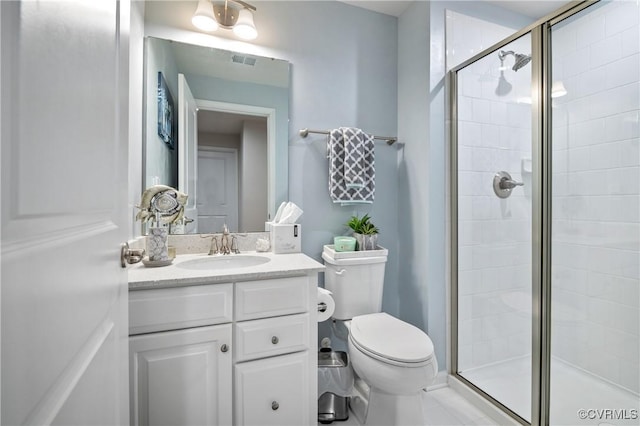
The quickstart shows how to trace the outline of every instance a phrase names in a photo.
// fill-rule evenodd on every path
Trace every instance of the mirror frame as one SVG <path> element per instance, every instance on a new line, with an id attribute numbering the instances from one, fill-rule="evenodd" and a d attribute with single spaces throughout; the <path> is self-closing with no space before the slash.
<path id="1" fill-rule="evenodd" d="M 275 162 L 276 154 L 275 150 L 276 142 L 276 109 L 256 106 L 216 101 L 197 99 L 195 99 L 198 110 L 203 110 L 248 115 L 267 118 L 267 171 L 268 169 L 267 199 L 268 205 L 267 212 L 271 219 L 275 214 L 275 198 L 276 186 L 275 177 L 276 169 Z M 186 189 L 188 180 L 188 176 L 183 172 L 189 168 L 184 164 L 188 161 L 188 157 L 178 155 L 178 190 L 187 193 Z M 179 140 L 179 149 L 183 148 Z"/>

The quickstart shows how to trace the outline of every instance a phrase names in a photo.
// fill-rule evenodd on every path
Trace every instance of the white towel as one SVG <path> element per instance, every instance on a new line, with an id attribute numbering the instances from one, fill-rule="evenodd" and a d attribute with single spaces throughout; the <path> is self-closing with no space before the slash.
<path id="1" fill-rule="evenodd" d="M 366 203 L 369 204 L 373 203 L 375 192 L 375 177 L 374 144 L 373 137 L 365 133 L 358 129 L 362 135 L 362 156 L 363 160 L 360 162 L 362 170 L 360 174 L 362 181 L 362 187 L 347 187 L 347 183 L 345 177 L 345 159 L 346 151 L 345 147 L 344 128 L 330 130 L 327 147 L 329 163 L 329 190 L 330 196 L 333 202 L 343 205 L 349 205 Z M 358 133 L 354 131 L 353 134 Z"/>

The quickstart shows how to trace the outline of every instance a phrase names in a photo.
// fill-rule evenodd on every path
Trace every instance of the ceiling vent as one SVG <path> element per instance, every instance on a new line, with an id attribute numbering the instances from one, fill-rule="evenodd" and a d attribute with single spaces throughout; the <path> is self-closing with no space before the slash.
<path id="1" fill-rule="evenodd" d="M 256 57 L 246 56 L 237 54 L 233 54 L 231 60 L 232 58 L 232 62 L 236 63 L 243 64 L 250 66 L 255 66 L 256 61 Z"/>

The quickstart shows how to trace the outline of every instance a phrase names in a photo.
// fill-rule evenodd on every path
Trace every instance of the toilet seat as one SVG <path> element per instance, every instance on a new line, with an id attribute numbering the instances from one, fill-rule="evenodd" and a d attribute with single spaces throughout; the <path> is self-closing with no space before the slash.
<path id="1" fill-rule="evenodd" d="M 352 318 L 349 337 L 355 347 L 364 354 L 388 364 L 406 367 L 421 367 L 432 362 L 434 355 L 434 348 L 431 339 L 421 330 L 414 326 L 385 313 L 366 314 Z"/>

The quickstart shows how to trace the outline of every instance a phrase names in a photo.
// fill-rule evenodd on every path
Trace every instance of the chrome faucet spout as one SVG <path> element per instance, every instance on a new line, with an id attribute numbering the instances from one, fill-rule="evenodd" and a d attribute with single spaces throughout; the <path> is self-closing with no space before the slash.
<path id="1" fill-rule="evenodd" d="M 231 253 L 231 251 L 229 241 L 229 236 L 230 234 L 228 228 L 226 224 L 224 224 L 223 227 L 223 232 L 221 238 L 221 244 L 220 251 L 223 255 L 227 255 Z"/>

